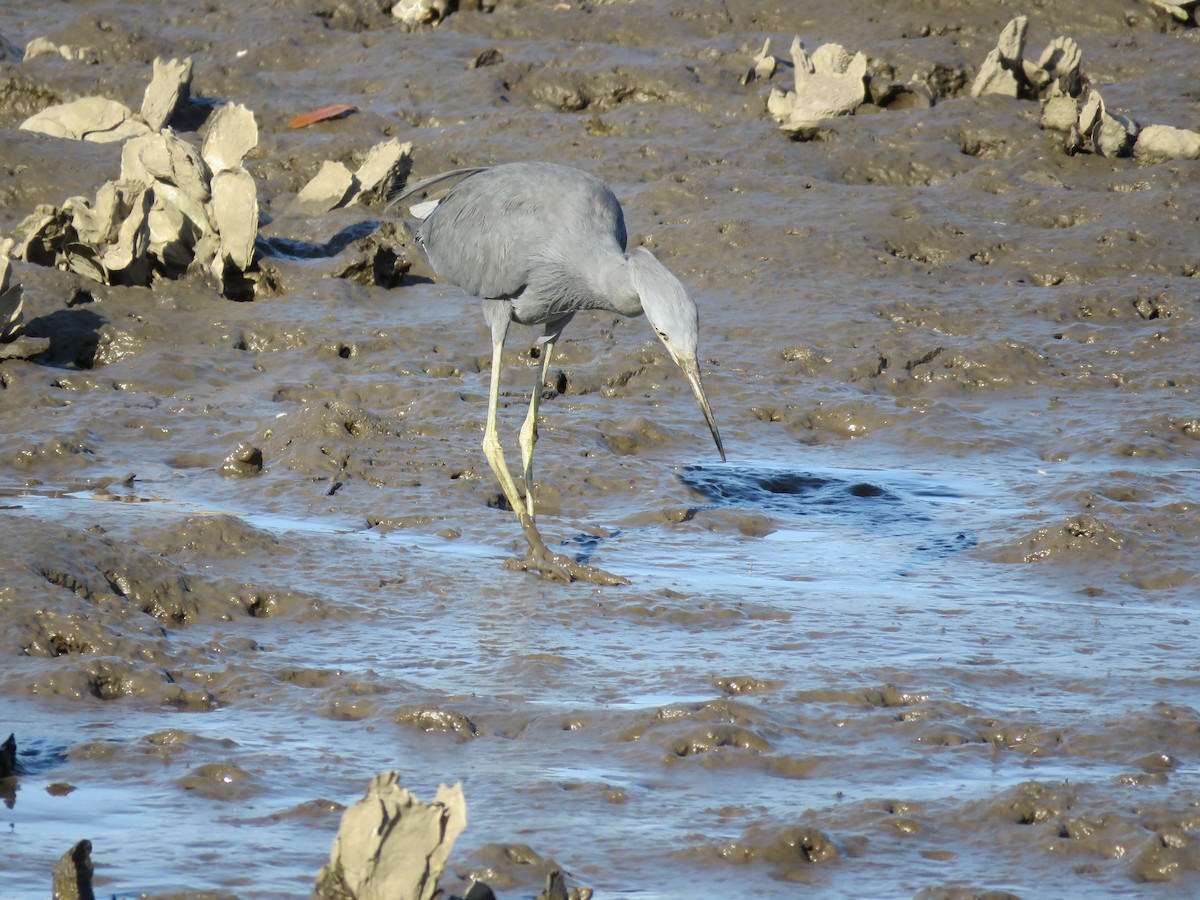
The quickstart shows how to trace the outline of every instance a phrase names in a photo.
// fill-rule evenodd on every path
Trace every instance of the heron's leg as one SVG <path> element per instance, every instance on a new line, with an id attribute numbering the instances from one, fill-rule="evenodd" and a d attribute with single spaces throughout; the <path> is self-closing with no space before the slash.
<path id="1" fill-rule="evenodd" d="M 525 494 L 528 514 L 532 520 L 535 516 L 535 506 L 532 469 L 533 453 L 537 438 L 537 419 L 541 396 L 546 382 L 546 376 L 551 358 L 554 344 L 553 339 L 547 339 L 542 346 L 542 355 L 536 383 L 534 387 L 527 416 L 520 431 L 519 440 L 523 463 Z"/>
<path id="2" fill-rule="evenodd" d="M 483 442 L 483 450 L 509 504 L 517 516 L 529 546 L 529 556 L 527 562 L 514 564 L 516 568 L 533 569 L 546 578 L 562 581 L 581 581 L 609 585 L 628 583 L 626 579 L 577 562 L 561 554 L 552 553 L 546 545 L 523 502 L 518 488 L 508 469 L 498 435 L 497 422 L 501 360 L 504 341 L 507 330 L 507 311 L 501 310 L 503 317 L 495 312 L 496 308 L 485 305 L 485 313 L 492 328 L 493 352 L 488 411 Z"/>
<path id="3" fill-rule="evenodd" d="M 501 360 L 503 348 L 503 341 L 493 342 L 493 352 L 488 411 L 483 442 L 484 455 L 493 471 L 510 506 L 519 518 L 524 514 L 524 504 L 516 484 L 507 466 L 497 431 L 497 414 Z"/>

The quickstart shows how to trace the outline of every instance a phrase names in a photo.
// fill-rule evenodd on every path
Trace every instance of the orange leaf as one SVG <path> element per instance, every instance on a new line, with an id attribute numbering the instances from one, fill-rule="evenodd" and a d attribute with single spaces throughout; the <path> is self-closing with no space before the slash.
<path id="1" fill-rule="evenodd" d="M 343 104 L 334 104 L 307 112 L 297 116 L 287 123 L 289 128 L 302 128 L 323 121 L 331 120 L 345 117 L 359 110 L 355 106 Z"/>

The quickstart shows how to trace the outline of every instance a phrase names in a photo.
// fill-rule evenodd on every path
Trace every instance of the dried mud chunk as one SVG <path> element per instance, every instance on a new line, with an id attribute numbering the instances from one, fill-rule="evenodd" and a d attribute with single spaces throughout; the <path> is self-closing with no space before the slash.
<path id="1" fill-rule="evenodd" d="M 168 124 L 175 112 L 189 101 L 192 75 L 192 62 L 189 57 L 181 61 L 174 59 L 164 62 L 160 57 L 153 60 L 153 77 L 144 94 L 140 112 L 142 118 L 152 131 L 159 131 Z"/>
<path id="2" fill-rule="evenodd" d="M 367 202 L 384 197 L 393 185 L 402 184 L 411 168 L 412 142 L 400 143 L 397 138 L 373 146 L 368 152 L 364 160 L 354 173 L 354 192 L 344 205 L 352 205 L 359 202 Z"/>
<path id="3" fill-rule="evenodd" d="M 1123 533 L 1090 515 L 1082 514 L 1071 519 L 1061 526 L 1040 528 L 1018 541 L 1013 549 L 997 554 L 997 562 L 1039 562 L 1047 559 L 1071 556 L 1085 557 L 1094 555 L 1109 556 L 1116 554 L 1124 548 L 1127 539 Z"/>
<path id="4" fill-rule="evenodd" d="M 458 5 L 457 0 L 399 0 L 392 6 L 392 16 L 411 28 L 427 23 L 436 24 L 456 9 Z"/>
<path id="5" fill-rule="evenodd" d="M 398 723 L 410 726 L 425 732 L 439 732 L 455 734 L 462 738 L 472 738 L 477 736 L 478 732 L 476 725 L 464 715 L 454 710 L 445 710 L 432 706 L 421 706 L 402 709 L 394 718 Z"/>
<path id="6" fill-rule="evenodd" d="M 726 726 L 700 729 L 670 743 L 669 750 L 675 757 L 686 757 L 715 752 L 727 748 L 747 750 L 765 754 L 772 749 L 770 743 L 750 729 L 730 725 Z"/>
<path id="7" fill-rule="evenodd" d="M 794 91 L 788 93 L 774 88 L 767 99 L 768 110 L 784 130 L 798 132 L 815 127 L 820 121 L 853 112 L 866 98 L 867 59 L 861 51 L 852 57 L 839 44 L 826 44 L 819 47 L 810 56 L 797 36 L 790 49 L 795 69 Z"/>
<path id="8" fill-rule="evenodd" d="M 1132 151 L 1136 158 L 1149 162 L 1160 162 L 1172 159 L 1200 159 L 1200 133 L 1186 129 L 1163 125 L 1147 125 L 1139 131 Z"/>
<path id="9" fill-rule="evenodd" d="M 259 215 L 256 186 L 252 177 L 245 169 L 237 167 L 220 170 L 214 177 L 211 184 L 213 217 L 220 239 L 220 253 L 225 260 L 241 271 L 247 270 L 253 261 L 259 223 Z"/>
<path id="10" fill-rule="evenodd" d="M 258 448 L 243 442 L 225 458 L 219 469 L 220 474 L 229 477 L 250 477 L 261 473 L 264 467 L 264 460 L 262 451 Z"/>
<path id="11" fill-rule="evenodd" d="M 970 96 L 978 97 L 988 94 L 998 94 L 1016 98 L 1020 92 L 1019 76 L 1028 27 L 1028 19 L 1024 16 L 1018 16 L 1011 20 L 1001 33 L 996 46 L 986 56 L 970 89 Z"/>
<path id="12" fill-rule="evenodd" d="M 188 791 L 210 799 L 219 800 L 240 800 L 258 793 L 261 789 L 254 778 L 239 766 L 227 763 L 209 763 L 195 767 L 177 781 L 178 786 Z"/>
<path id="13" fill-rule="evenodd" d="M 1144 882 L 1168 882 L 1177 880 L 1183 873 L 1200 870 L 1200 843 L 1181 827 L 1165 827 L 1159 829 L 1136 854 L 1131 862 L 1131 867 L 1134 877 Z"/>
<path id="14" fill-rule="evenodd" d="M 321 215 L 343 204 L 354 189 L 355 177 L 343 163 L 327 160 L 322 163 L 320 170 L 299 192 L 294 202 L 294 207 L 307 215 Z"/>
<path id="15" fill-rule="evenodd" d="M 455 841 L 466 825 L 466 804 L 460 784 L 453 787 L 440 786 L 432 803 L 425 804 L 399 785 L 399 773 L 392 771 L 373 777 L 364 797 L 344 811 L 331 851 L 330 862 L 318 872 L 313 895 L 317 900 L 350 897 L 359 900 L 383 900 L 387 898 L 415 898 L 431 900 L 437 892 L 437 883 Z"/>
<path id="16" fill-rule="evenodd" d="M 253 113 L 242 104 L 229 103 L 222 106 L 215 115 L 202 147 L 201 156 L 214 174 L 226 169 L 230 169 L 240 166 L 248 153 L 256 147 L 258 142 L 258 126 Z"/>
<path id="17" fill-rule="evenodd" d="M 11 267 L 9 255 L 14 243 L 11 239 L 0 240 L 0 342 L 7 342 L 16 337 L 19 332 L 23 303 L 23 290 L 21 285 L 11 283 Z"/>
<path id="18" fill-rule="evenodd" d="M 173 186 L 195 201 L 206 202 L 211 198 L 210 186 L 211 171 L 195 148 L 171 132 L 150 134 L 128 141 L 122 149 L 121 168 L 121 180 L 149 185 L 157 183 Z"/>
<path id="19" fill-rule="evenodd" d="M 1057 787 L 1034 781 L 1030 781 L 1021 784 L 1003 794 L 997 799 L 989 803 L 989 811 L 992 816 L 1017 824 L 1035 824 L 1049 821 L 1071 809 L 1076 795 L 1065 786 Z"/>
<path id="20" fill-rule="evenodd" d="M 68 103 L 50 107 L 28 118 L 20 124 L 19 129 L 42 133 L 59 138 L 100 142 L 124 141 L 135 136 L 147 134 L 150 130 L 145 124 L 133 118 L 133 113 L 121 103 L 101 97 L 86 97 Z"/>

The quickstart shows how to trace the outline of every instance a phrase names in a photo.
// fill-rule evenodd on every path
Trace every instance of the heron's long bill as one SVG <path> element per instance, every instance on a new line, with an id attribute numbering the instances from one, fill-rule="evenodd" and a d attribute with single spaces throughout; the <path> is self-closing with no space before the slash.
<path id="1" fill-rule="evenodd" d="M 708 424 L 722 462 L 726 461 L 726 458 L 719 432 L 703 387 L 698 362 L 694 359 L 676 359 L 677 363 L 683 372 Z"/>

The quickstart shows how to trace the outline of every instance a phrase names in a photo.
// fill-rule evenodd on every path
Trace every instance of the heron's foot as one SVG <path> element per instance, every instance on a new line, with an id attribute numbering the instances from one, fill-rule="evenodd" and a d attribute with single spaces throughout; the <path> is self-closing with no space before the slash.
<path id="1" fill-rule="evenodd" d="M 601 569 L 578 562 L 565 555 L 551 552 L 545 544 L 531 517 L 519 513 L 519 519 L 529 545 L 529 552 L 525 560 L 511 560 L 509 567 L 521 571 L 535 571 L 546 579 L 566 583 L 576 581 L 608 586 L 629 584 L 629 580 Z"/>
<path id="2" fill-rule="evenodd" d="M 578 562 L 565 555 L 552 553 L 544 549 L 540 553 L 532 548 L 524 560 L 512 559 L 505 564 L 516 571 L 533 571 L 548 580 L 566 583 L 577 581 L 606 586 L 630 584 L 629 580 L 596 567 Z"/>

